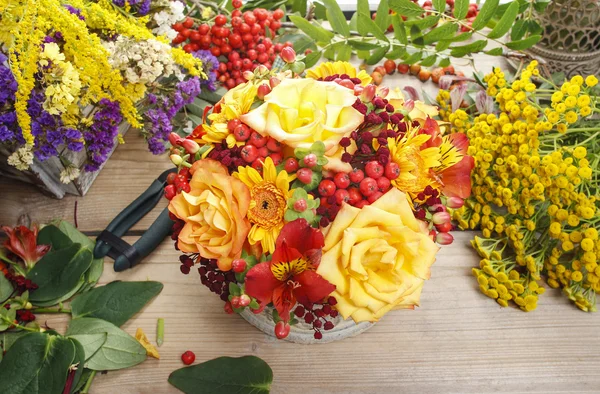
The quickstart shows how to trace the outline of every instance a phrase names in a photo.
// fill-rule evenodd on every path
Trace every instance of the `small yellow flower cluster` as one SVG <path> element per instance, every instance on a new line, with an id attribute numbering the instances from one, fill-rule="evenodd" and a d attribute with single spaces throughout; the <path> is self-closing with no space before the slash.
<path id="1" fill-rule="evenodd" d="M 471 142 L 467 152 L 475 158 L 475 168 L 472 174 L 473 190 L 471 198 L 452 214 L 461 229 L 481 229 L 484 238 L 476 238 L 472 244 L 483 258 L 480 269 L 474 270 L 484 293 L 504 306 L 511 299 L 523 310 L 534 310 L 542 274 L 548 274 L 548 284 L 552 287 L 561 287 L 581 310 L 595 311 L 596 293 L 600 291 L 600 270 L 597 263 L 600 250 L 598 238 L 600 198 L 600 142 L 600 129 L 596 127 L 578 127 L 593 112 L 599 112 L 599 101 L 592 88 L 598 83 L 595 76 L 576 76 L 559 87 L 543 89 L 531 81 L 534 77 L 542 79 L 533 61 L 512 83 L 506 82 L 504 75 L 498 68 L 486 76 L 487 93 L 493 95 L 500 112 L 492 114 L 466 114 L 462 109 L 451 113 L 441 103 L 447 101 L 448 95 L 440 91 L 438 101 L 446 111 L 443 115 L 457 131 L 456 119 L 473 124 L 465 130 Z M 496 276 L 500 272 L 512 276 L 523 285 L 524 293 L 515 292 L 520 298 L 498 286 L 491 278 L 495 278 L 506 287 Z M 554 86 L 551 81 L 547 81 L 547 86 Z"/>

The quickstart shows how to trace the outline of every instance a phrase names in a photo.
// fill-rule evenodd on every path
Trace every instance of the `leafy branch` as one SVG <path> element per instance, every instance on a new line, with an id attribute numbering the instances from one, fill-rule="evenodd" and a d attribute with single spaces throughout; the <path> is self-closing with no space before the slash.
<path id="1" fill-rule="evenodd" d="M 505 42 L 500 39 L 515 27 L 517 18 L 525 12 L 531 12 L 532 5 L 525 0 L 517 0 L 499 6 L 499 0 L 487 0 L 470 26 L 466 19 L 469 0 L 456 0 L 453 11 L 453 17 L 447 14 L 445 0 L 433 0 L 434 9 L 426 10 L 409 0 L 380 0 L 375 19 L 371 18 L 368 0 L 357 0 L 357 11 L 348 23 L 336 0 L 319 0 L 325 8 L 325 17 L 332 29 L 326 29 L 317 21 L 311 22 L 297 15 L 290 15 L 290 21 L 308 36 L 315 51 L 307 56 L 305 62 L 308 68 L 313 66 L 321 56 L 329 59 L 347 61 L 353 53 L 370 65 L 376 64 L 384 58 L 395 60 L 400 59 L 403 63 L 430 66 L 436 65 L 443 66 L 450 64 L 450 57 L 467 57 L 474 53 L 484 52 L 490 55 L 498 56 L 507 54 L 510 50 L 519 51 L 526 49 L 537 43 L 541 38 L 538 31 L 524 22 L 518 24 L 520 30 L 518 34 L 511 34 L 511 40 Z M 474 35 L 481 36 L 480 40 L 472 40 Z M 492 42 L 496 48 L 488 48 Z M 466 45 L 458 44 L 470 40 Z"/>

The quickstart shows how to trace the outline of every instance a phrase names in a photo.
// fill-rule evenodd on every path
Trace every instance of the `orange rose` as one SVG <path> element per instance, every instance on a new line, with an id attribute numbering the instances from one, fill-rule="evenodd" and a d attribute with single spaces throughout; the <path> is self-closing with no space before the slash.
<path id="1" fill-rule="evenodd" d="M 230 270 L 233 259 L 239 258 L 251 227 L 250 223 L 246 217 L 250 202 L 250 191 L 243 182 L 229 175 L 227 169 L 219 162 L 209 159 L 204 159 L 195 162 L 191 168 L 192 178 L 189 183 L 191 188 L 189 193 L 183 192 L 172 199 L 169 205 L 169 211 L 186 223 L 178 236 L 178 246 L 181 251 L 189 253 L 199 253 L 202 257 L 210 259 L 217 259 L 219 268 L 224 271 Z"/>

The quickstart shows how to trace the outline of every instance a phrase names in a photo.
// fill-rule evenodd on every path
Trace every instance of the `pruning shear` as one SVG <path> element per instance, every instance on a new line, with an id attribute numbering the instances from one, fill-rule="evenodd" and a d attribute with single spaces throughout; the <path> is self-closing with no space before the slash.
<path id="1" fill-rule="evenodd" d="M 126 232 L 155 207 L 162 196 L 167 177 L 171 173 L 176 172 L 176 167 L 165 171 L 152 183 L 148 189 L 116 216 L 97 238 L 94 253 L 94 258 L 103 258 L 107 255 L 114 259 L 114 271 L 120 272 L 133 267 L 139 263 L 157 247 L 168 234 L 174 223 L 169 217 L 169 212 L 166 207 L 154 222 L 132 246 L 122 239 Z"/>

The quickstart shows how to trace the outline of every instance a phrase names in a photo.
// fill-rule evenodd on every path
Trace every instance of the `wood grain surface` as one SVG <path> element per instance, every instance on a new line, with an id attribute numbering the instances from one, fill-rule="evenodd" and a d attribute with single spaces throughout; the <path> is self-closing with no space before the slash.
<path id="1" fill-rule="evenodd" d="M 276 340 L 263 334 L 240 318 L 223 314 L 223 303 L 201 285 L 196 270 L 185 276 L 179 272 L 178 255 L 168 239 L 137 268 L 118 274 L 112 270 L 112 263 L 107 260 L 101 284 L 116 280 L 158 280 L 166 285 L 161 294 L 123 327 L 132 335 L 139 326 L 154 340 L 157 318 L 165 318 L 165 343 L 159 348 L 161 360 L 149 359 L 138 367 L 97 375 L 90 392 L 100 394 L 177 393 L 167 382 L 168 374 L 182 366 L 180 355 L 187 350 L 195 351 L 197 363 L 221 356 L 257 355 L 268 362 L 274 371 L 273 394 L 403 393 L 600 393 L 600 315 L 580 312 L 558 291 L 551 289 L 541 296 L 537 311 L 526 313 L 514 308 L 502 308 L 479 292 L 470 269 L 480 261 L 468 244 L 474 233 L 455 233 L 456 243 L 442 248 L 423 293 L 421 307 L 413 311 L 392 311 L 371 329 L 358 337 L 323 345 L 299 345 Z M 119 147 L 86 196 L 56 200 L 40 195 L 37 189 L 0 178 L 0 224 L 13 225 L 23 213 L 39 223 L 60 217 L 73 222 L 76 201 L 78 227 L 92 236 L 103 230 L 113 217 L 149 186 L 153 179 L 170 166 L 166 156 L 151 156 L 139 136 L 129 132 L 125 145 Z M 46 315 L 39 319 L 62 332 L 69 320 L 63 315 Z M 133 228 L 139 232 L 148 227 L 166 203 L 162 204 Z M 478 58 L 477 67 L 488 72 L 493 65 L 501 65 L 497 58 Z M 414 78 L 394 76 L 384 83 L 419 85 Z M 435 86 L 428 82 L 429 95 L 435 95 Z M 132 243 L 137 237 L 129 236 L 125 239 Z"/>

